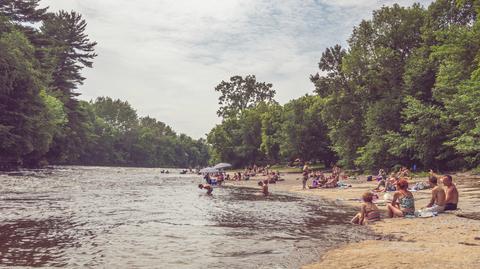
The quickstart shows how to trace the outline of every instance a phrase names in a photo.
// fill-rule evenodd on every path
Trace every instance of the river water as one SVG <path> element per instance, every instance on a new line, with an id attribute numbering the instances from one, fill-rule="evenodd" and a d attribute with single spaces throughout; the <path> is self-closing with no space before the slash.
<path id="1" fill-rule="evenodd" d="M 257 195 L 258 189 L 231 187 L 215 188 L 213 196 L 208 196 L 196 186 L 203 180 L 197 175 L 161 174 L 160 169 L 88 167 L 57 167 L 53 169 L 29 171 L 0 176 L 0 266 L 41 267 L 98 268 L 297 268 L 303 264 L 316 261 L 325 250 L 340 243 L 360 240 L 369 236 L 365 228 L 346 224 L 355 211 L 320 199 L 283 193 L 275 193 L 268 197 Z"/>

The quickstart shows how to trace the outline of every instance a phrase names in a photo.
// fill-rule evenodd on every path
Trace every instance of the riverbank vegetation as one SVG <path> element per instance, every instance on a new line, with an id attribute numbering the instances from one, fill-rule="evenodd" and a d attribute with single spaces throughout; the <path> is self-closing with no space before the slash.
<path id="1" fill-rule="evenodd" d="M 215 89 L 220 94 L 218 114 L 223 121 L 213 128 L 204 141 L 177 134 L 168 125 L 149 117 L 139 117 L 128 102 L 104 97 L 88 102 L 79 100 L 79 87 L 83 82 L 82 70 L 93 66 L 96 42 L 90 40 L 86 32 L 87 23 L 79 13 L 61 11 L 54 13 L 38 6 L 39 0 L 7 0 L 0 3 L 0 169 L 20 166 L 35 167 L 49 163 L 64 164 L 144 166 L 193 166 L 222 161 L 241 167 L 252 164 L 284 164 L 298 159 L 314 161 L 328 166 L 335 161 L 345 168 L 367 170 L 400 166 L 453 170 L 474 168 L 480 166 L 480 45 L 479 0 L 436 0 L 426 8 L 416 4 L 409 7 L 395 5 L 374 11 L 371 19 L 363 21 L 354 28 L 345 48 L 339 45 L 328 48 L 321 54 L 318 73 L 310 76 L 314 90 L 309 94 L 282 105 L 276 102 L 274 85 L 258 81 L 255 76 L 235 76 L 219 84 Z"/>
<path id="2" fill-rule="evenodd" d="M 213 159 L 231 162 L 237 166 L 266 163 L 270 164 L 293 161 L 298 158 L 329 163 L 337 161 L 344 167 L 371 170 L 402 165 L 426 169 L 458 170 L 479 167 L 480 161 L 480 24 L 478 17 L 480 10 L 480 0 L 436 0 L 426 8 L 416 4 L 407 8 L 395 5 L 374 11 L 372 19 L 363 21 L 354 28 L 345 48 L 338 45 L 326 49 L 322 54 L 319 64 L 319 73 L 310 77 L 315 89 L 313 93 L 280 105 L 274 101 L 274 92 L 272 84 L 242 82 L 237 76 L 221 84 L 215 89 L 221 93 L 221 106 L 219 114 L 224 120 L 210 131 L 207 141 L 212 145 Z M 251 100 L 247 106 L 225 100 L 243 98 Z M 225 94 L 234 91 L 235 95 Z"/>
<path id="3" fill-rule="evenodd" d="M 39 0 L 7 0 L 0 3 L 0 168 L 8 169 L 20 166 L 37 167 L 48 163 L 57 164 L 149 166 L 171 166 L 186 167 L 206 164 L 209 158 L 208 149 L 203 139 L 195 140 L 183 134 L 177 135 L 168 125 L 149 117 L 139 117 L 134 109 L 126 102 L 105 97 L 89 102 L 79 100 L 78 87 L 83 84 L 82 68 L 91 68 L 96 55 L 95 50 L 96 42 L 90 40 L 86 32 L 87 23 L 78 12 L 59 11 L 55 13 L 49 12 L 47 8 L 39 8 Z"/>

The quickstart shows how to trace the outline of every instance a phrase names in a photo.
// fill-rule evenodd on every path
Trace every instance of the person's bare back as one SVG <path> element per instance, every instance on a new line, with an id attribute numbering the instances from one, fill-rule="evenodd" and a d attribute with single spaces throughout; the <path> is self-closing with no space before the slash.
<path id="1" fill-rule="evenodd" d="M 453 184 L 453 179 L 451 175 L 446 175 L 442 176 L 442 182 L 445 187 L 446 185 L 445 210 L 456 210 L 459 200 L 459 194 L 457 189 L 454 183 Z M 434 176 L 438 177 L 437 173 L 436 175 L 432 170 L 430 170 L 430 174 Z"/>
<path id="2" fill-rule="evenodd" d="M 207 191 L 207 195 L 212 195 L 213 190 L 212 186 L 211 186 L 207 184 L 200 184 L 197 186 L 201 189 L 206 189 Z"/>
<path id="3" fill-rule="evenodd" d="M 432 189 L 432 200 L 433 204 L 440 206 L 444 206 L 446 201 L 446 195 L 444 190 L 441 186 L 437 186 Z"/>

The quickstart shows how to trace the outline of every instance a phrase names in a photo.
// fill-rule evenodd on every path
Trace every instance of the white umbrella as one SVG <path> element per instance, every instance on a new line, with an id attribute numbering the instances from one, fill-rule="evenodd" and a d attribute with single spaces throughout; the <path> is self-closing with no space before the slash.
<path id="1" fill-rule="evenodd" d="M 216 165 L 212 168 L 220 169 L 224 169 L 227 168 L 232 167 L 232 165 L 228 163 L 220 163 Z"/>
<path id="2" fill-rule="evenodd" d="M 202 169 L 201 168 L 200 173 L 215 173 L 219 172 L 219 170 L 213 167 L 207 167 Z"/>

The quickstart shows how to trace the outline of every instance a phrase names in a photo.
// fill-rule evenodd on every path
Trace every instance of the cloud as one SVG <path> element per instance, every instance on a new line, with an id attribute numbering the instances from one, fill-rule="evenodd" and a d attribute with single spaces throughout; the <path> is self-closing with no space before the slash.
<path id="1" fill-rule="evenodd" d="M 390 5 L 395 1 L 351 0 L 330 1 L 324 0 L 222 0 L 183 1 L 179 0 L 43 0 L 41 4 L 50 6 L 52 10 L 64 9 L 77 11 L 84 15 L 88 23 L 87 31 L 91 39 L 98 42 L 97 50 L 99 55 L 95 61 L 94 69 L 85 70 L 86 82 L 80 89 L 83 100 L 105 95 L 127 100 L 137 109 L 140 115 L 150 115 L 168 124 L 178 131 L 198 138 L 204 136 L 219 120 L 216 116 L 218 95 L 213 90 L 217 84 L 233 75 L 256 74 L 259 80 L 273 83 L 277 93 L 277 100 L 283 103 L 312 91 L 309 75 L 317 72 L 317 65 L 324 48 L 340 43 L 344 45 L 353 27 L 363 19 L 371 17 L 371 11 L 383 5 Z M 396 1 L 407 6 L 415 1 L 400 0 Z M 420 1 L 425 4 L 431 1 Z"/>

